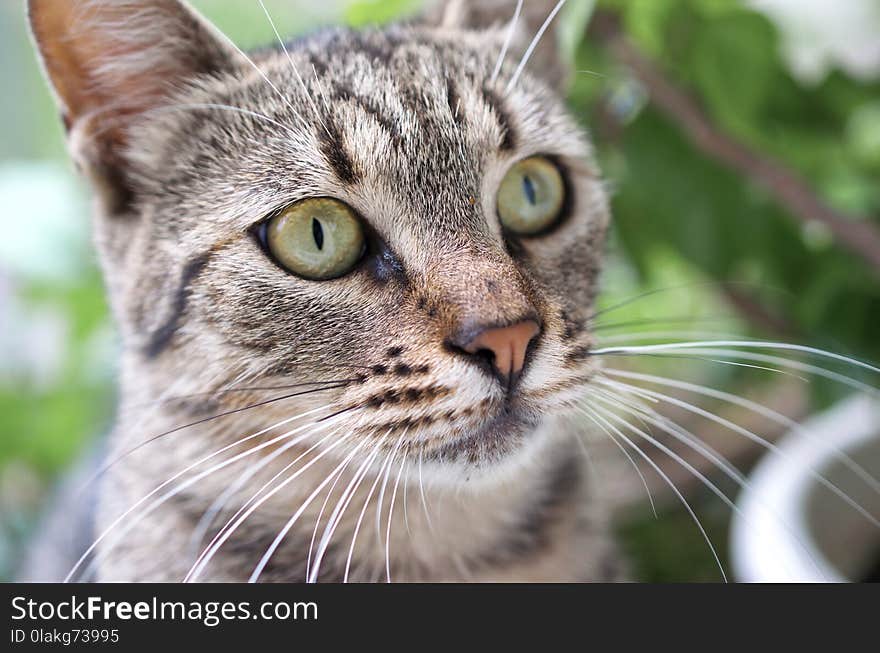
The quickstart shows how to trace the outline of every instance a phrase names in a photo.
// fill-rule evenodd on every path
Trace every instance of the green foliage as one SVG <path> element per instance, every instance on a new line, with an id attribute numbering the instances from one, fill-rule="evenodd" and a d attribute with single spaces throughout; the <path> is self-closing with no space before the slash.
<path id="1" fill-rule="evenodd" d="M 350 25 L 357 26 L 380 24 L 385 23 L 405 15 L 413 14 L 419 7 L 421 3 L 416 0 L 358 0 L 349 4 L 345 13 L 346 20 Z"/>
<path id="2" fill-rule="evenodd" d="M 630 570 L 633 577 L 645 582 L 662 583 L 699 582 L 719 582 L 722 578 L 718 565 L 709 548 L 705 539 L 688 512 L 675 505 L 661 507 L 656 518 L 650 511 L 640 511 L 621 522 L 616 533 L 632 566 Z M 728 540 L 728 515 L 724 506 L 710 492 L 700 492 L 690 502 L 718 555 L 725 572 L 729 578 L 731 571 L 726 553 L 726 544 Z"/>
<path id="3" fill-rule="evenodd" d="M 683 129 L 641 98 L 629 98 L 635 109 L 621 114 L 622 129 L 610 131 L 590 122 L 606 171 L 616 191 L 613 206 L 619 244 L 646 283 L 657 275 L 656 251 L 673 251 L 710 280 L 748 282 L 751 297 L 789 326 L 799 339 L 880 361 L 880 341 L 875 334 L 880 312 L 880 289 L 876 272 L 847 250 L 837 246 L 822 225 L 803 225 L 776 203 L 766 191 L 697 150 Z M 638 0 L 631 2 L 605 1 L 599 6 L 621 10 L 626 34 L 674 82 L 696 99 L 718 129 L 763 154 L 785 164 L 808 181 L 832 207 L 861 219 L 880 216 L 880 84 L 854 81 L 837 70 L 819 85 L 808 86 L 793 80 L 779 56 L 779 36 L 767 19 L 729 0 Z M 638 96 L 639 88 L 628 70 L 611 60 L 595 43 L 585 41 L 578 54 L 578 68 L 593 70 L 600 76 L 580 77 L 571 99 L 579 114 L 592 117 L 612 98 L 612 109 L 618 109 L 620 96 Z"/>
<path id="4" fill-rule="evenodd" d="M 66 331 L 57 371 L 48 384 L 25 375 L 0 381 L 0 413 L 3 417 L 3 436 L 0 440 L 0 461 L 14 459 L 28 463 L 41 474 L 50 475 L 69 464 L 85 443 L 97 436 L 107 427 L 110 413 L 112 379 L 100 352 L 96 351 L 107 332 L 107 310 L 102 285 L 96 271 L 92 272 L 71 286 L 26 283 L 21 290 L 22 297 L 31 308 L 50 307 L 66 317 Z"/>

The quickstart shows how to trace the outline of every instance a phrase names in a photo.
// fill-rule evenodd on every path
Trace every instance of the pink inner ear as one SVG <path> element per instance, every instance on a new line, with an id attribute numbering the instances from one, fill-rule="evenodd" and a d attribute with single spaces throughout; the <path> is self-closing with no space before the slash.
<path id="1" fill-rule="evenodd" d="M 100 119 L 102 135 L 112 147 L 124 141 L 126 124 L 130 117 L 160 104 L 177 82 L 195 75 L 228 66 L 230 61 L 230 50 L 204 21 L 177 0 L 82 0 L 78 2 L 55 0 L 29 0 L 30 22 L 48 74 L 60 102 L 67 124 L 73 127 L 92 118 Z"/>

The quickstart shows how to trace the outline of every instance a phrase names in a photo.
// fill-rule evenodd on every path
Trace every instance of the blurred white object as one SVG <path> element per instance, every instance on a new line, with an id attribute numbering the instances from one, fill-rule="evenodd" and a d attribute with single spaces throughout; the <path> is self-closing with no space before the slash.
<path id="1" fill-rule="evenodd" d="M 777 25 L 782 35 L 782 53 L 793 75 L 804 82 L 820 83 L 831 69 L 839 68 L 853 77 L 866 81 L 880 78 L 880 4 L 875 0 L 748 0 L 747 4 L 764 14 Z"/>
<path id="2" fill-rule="evenodd" d="M 731 556 L 736 579 L 743 582 L 835 582 L 858 581 L 876 564 L 880 555 L 880 528 L 821 484 L 816 475 L 821 474 L 870 514 L 880 516 L 880 498 L 876 482 L 862 478 L 841 460 L 838 452 L 844 452 L 874 478 L 880 477 L 880 402 L 867 396 L 856 396 L 808 422 L 779 442 L 779 453 L 770 453 L 756 466 L 749 479 L 752 489 L 743 491 L 737 501 L 741 513 L 734 515 L 731 533 Z"/>
<path id="3" fill-rule="evenodd" d="M 70 337 L 70 321 L 65 308 L 57 302 L 29 300 L 26 291 L 31 285 L 58 288 L 79 283 L 93 261 L 91 249 L 88 207 L 79 185 L 67 166 L 53 163 L 19 161 L 0 165 L 0 205 L 3 209 L 4 236 L 0 241 L 0 383 L 17 385 L 26 382 L 40 389 L 48 388 L 59 380 L 67 356 Z"/>
<path id="4" fill-rule="evenodd" d="M 90 211 L 82 192 L 82 186 L 67 166 L 55 163 L 19 161 L 0 165 L 0 203 L 2 207 L 3 237 L 0 241 L 0 274 L 19 281 L 42 281 L 59 285 L 79 277 L 89 265 L 93 265 L 90 238 Z"/>
<path id="5" fill-rule="evenodd" d="M 10 384 L 18 386 L 24 382 L 36 390 L 45 390 L 60 380 L 65 360 L 68 354 L 68 343 L 70 336 L 69 320 L 60 307 L 49 305 L 30 305 L 17 295 L 10 280 L 6 278 L 0 269 L 0 388 Z"/>

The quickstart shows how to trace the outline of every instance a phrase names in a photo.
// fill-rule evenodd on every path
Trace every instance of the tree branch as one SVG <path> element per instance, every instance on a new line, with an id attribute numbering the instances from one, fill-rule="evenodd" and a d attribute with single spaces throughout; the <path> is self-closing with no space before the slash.
<path id="1" fill-rule="evenodd" d="M 880 230 L 869 219 L 843 215 L 828 206 L 802 178 L 781 163 L 738 142 L 715 126 L 696 101 L 671 81 L 628 40 L 621 29 L 618 17 L 609 10 L 596 11 L 591 23 L 590 32 L 604 42 L 614 57 L 628 66 L 639 81 L 646 87 L 654 104 L 668 117 L 678 124 L 699 150 L 769 191 L 792 216 L 805 223 L 815 221 L 826 226 L 838 242 L 860 257 L 872 267 L 876 273 L 880 273 Z"/>

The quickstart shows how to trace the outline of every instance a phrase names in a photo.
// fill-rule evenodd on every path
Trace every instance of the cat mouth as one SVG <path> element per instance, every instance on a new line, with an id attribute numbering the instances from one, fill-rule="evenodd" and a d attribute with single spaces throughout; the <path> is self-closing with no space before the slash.
<path id="1" fill-rule="evenodd" d="M 532 411 L 524 408 L 521 402 L 507 400 L 502 405 L 500 411 L 485 424 L 477 429 L 476 435 L 486 438 L 500 438 L 517 436 L 524 430 L 530 430 L 537 426 L 538 418 Z"/>
<path id="2" fill-rule="evenodd" d="M 528 406 L 514 396 L 506 398 L 499 406 L 493 415 L 488 415 L 482 423 L 457 434 L 456 438 L 437 449 L 429 456 L 439 460 L 451 460 L 456 461 L 464 458 L 471 463 L 485 462 L 492 459 L 496 459 L 517 449 L 535 430 L 542 418 L 535 409 Z"/>

